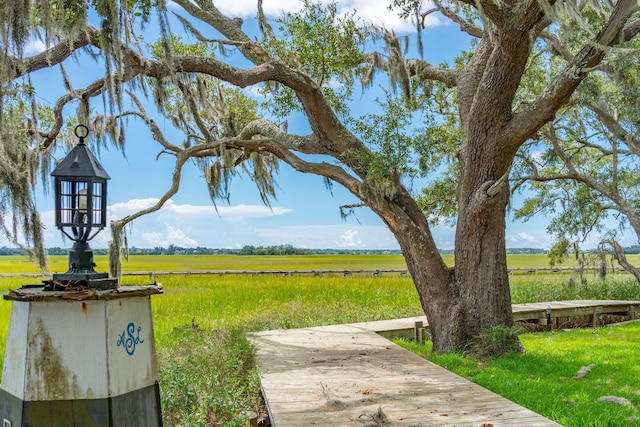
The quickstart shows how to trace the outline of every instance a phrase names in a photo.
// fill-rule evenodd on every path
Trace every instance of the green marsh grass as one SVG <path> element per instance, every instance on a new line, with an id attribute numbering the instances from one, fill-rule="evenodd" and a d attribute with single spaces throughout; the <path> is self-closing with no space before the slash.
<path id="1" fill-rule="evenodd" d="M 564 276 L 552 274 L 547 275 L 541 274 L 534 276 L 511 276 L 510 281 L 512 303 L 525 303 L 549 301 L 592 299 L 640 300 L 640 285 L 628 275 L 618 273 L 614 275 L 609 275 L 605 282 L 597 279 L 590 280 L 585 283 L 575 281 L 569 283 L 570 276 Z"/>
<path id="2" fill-rule="evenodd" d="M 396 254 L 364 254 L 332 255 L 319 254 L 315 255 L 265 256 L 214 255 L 132 255 L 123 264 L 123 272 L 189 272 L 215 270 L 297 270 L 328 269 L 405 269 L 406 265 L 403 256 Z M 542 254 L 507 254 L 508 268 L 519 269 L 549 268 L 548 256 Z M 34 263 L 24 256 L 0 256 L 0 274 L 15 273 L 39 273 Z M 48 260 L 49 272 L 63 272 L 67 270 L 67 256 L 50 256 Z M 108 264 L 106 255 L 96 255 L 95 260 L 99 269 L 105 270 Z M 556 267 L 574 267 L 578 265 L 576 259 L 569 259 L 564 263 Z M 640 264 L 640 254 L 627 256 L 632 264 Z M 453 255 L 446 253 L 443 258 L 451 267 L 454 263 Z"/>
<path id="3" fill-rule="evenodd" d="M 122 284 L 148 284 L 154 279 L 163 284 L 165 294 L 151 297 L 158 354 L 163 410 L 166 426 L 247 426 L 248 411 L 257 411 L 260 402 L 258 377 L 252 367 L 252 349 L 244 334 L 252 331 L 344 323 L 422 315 L 417 294 L 409 277 L 393 275 L 375 277 L 364 275 L 345 277 L 341 275 L 308 276 L 296 275 L 200 275 L 197 271 L 219 270 L 405 269 L 404 259 L 397 255 L 234 256 L 176 256 L 132 256 L 123 268 L 125 272 L 185 271 L 186 275 L 124 276 Z M 571 287 L 567 284 L 571 274 L 518 274 L 511 277 L 513 303 L 553 300 L 599 298 L 640 300 L 640 286 L 623 274 L 610 275 L 605 282 L 590 279 L 586 284 L 575 280 Z M 606 424 L 608 413 L 619 409 L 597 404 L 598 414 L 572 413 L 573 403 L 556 406 L 548 416 L 557 420 L 576 420 L 573 425 L 597 426 Z M 538 353 L 528 349 L 540 347 L 536 337 L 543 337 L 542 343 L 556 335 L 526 335 L 522 339 L 529 355 L 536 354 L 539 368 L 564 361 L 557 354 Z M 36 273 L 37 269 L 24 257 L 0 257 L 0 273 Z M 545 255 L 512 256 L 508 258 L 510 268 L 541 268 L 547 265 Z M 0 299 L 0 354 L 4 353 L 11 303 Z M 0 293 L 30 283 L 39 283 L 37 278 L 1 277 Z M 51 257 L 50 271 L 66 271 L 66 257 Z M 586 332 L 576 345 L 588 347 L 596 336 Z M 531 407 L 539 398 L 523 395 L 521 404 Z M 611 372 L 612 388 L 618 384 L 618 376 Z M 106 265 L 106 258 L 96 257 L 98 265 Z M 518 375 L 518 363 L 512 363 L 513 374 Z"/>
<path id="4" fill-rule="evenodd" d="M 291 328 L 353 322 L 420 315 L 421 311 L 417 294 L 410 279 L 405 277 L 323 276 L 230 275 L 218 276 L 189 275 L 159 277 L 164 288 L 164 295 L 153 297 L 154 324 L 157 338 L 160 342 L 176 327 L 194 322 L 208 329 L 215 329 L 239 327 L 252 331 L 280 328 Z"/>
<path id="5" fill-rule="evenodd" d="M 337 255 L 321 255 L 259 256 L 217 255 L 132 255 L 122 265 L 122 272 L 145 272 L 153 274 L 155 272 L 190 272 L 224 270 L 256 270 L 271 271 L 275 270 L 354 269 L 406 269 L 406 264 L 402 256 L 393 254 Z M 17 273 L 39 273 L 37 266 L 25 256 L 0 256 L 0 274 Z M 48 260 L 48 268 L 51 273 L 65 272 L 67 268 L 67 256 L 51 256 Z M 96 255 L 95 260 L 98 271 L 105 271 L 109 261 L 105 255 Z M 448 256 L 448 260 L 452 262 L 453 256 Z"/>

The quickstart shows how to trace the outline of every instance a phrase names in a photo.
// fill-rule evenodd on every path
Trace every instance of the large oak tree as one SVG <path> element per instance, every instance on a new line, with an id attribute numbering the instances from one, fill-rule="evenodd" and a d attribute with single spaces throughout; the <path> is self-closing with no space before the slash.
<path id="1" fill-rule="evenodd" d="M 435 66 L 419 58 L 405 57 L 401 42 L 394 34 L 371 28 L 360 28 L 352 15 L 336 18 L 334 9 L 307 3 L 304 14 L 285 16 L 277 30 L 268 24 L 258 2 L 258 17 L 263 34 L 262 40 L 244 32 L 242 20 L 222 15 L 211 0 L 173 0 L 178 21 L 199 41 L 189 45 L 169 32 L 168 15 L 160 2 L 103 0 L 81 1 L 24 0 L 0 6 L 2 20 L 0 74 L 2 85 L 2 170 L 36 150 L 48 150 L 64 129 L 64 106 L 76 101 L 79 120 L 91 120 L 94 131 L 122 142 L 127 118 L 136 117 L 148 125 L 163 152 L 176 156 L 173 185 L 155 207 L 112 224 L 115 251 L 119 248 L 123 224 L 159 207 L 179 189 L 181 166 L 193 158 L 203 167 L 213 198 L 226 197 L 229 181 L 238 167 L 247 170 L 255 180 L 265 201 L 274 195 L 274 174 L 280 161 L 301 172 L 319 175 L 346 188 L 360 204 L 367 206 L 383 220 L 400 245 L 430 324 L 435 351 L 456 350 L 488 327 L 513 325 L 505 248 L 505 216 L 510 197 L 509 174 L 518 150 L 556 116 L 584 79 L 606 60 L 612 48 L 633 39 L 640 28 L 636 0 L 619 0 L 615 3 L 532 0 L 436 1 L 429 5 L 416 1 L 396 1 L 396 6 L 419 26 L 432 12 L 452 21 L 474 39 L 472 51 L 464 53 L 453 67 Z M 406 185 L 406 175 L 414 172 L 406 163 L 413 158 L 428 159 L 444 143 L 456 164 L 455 187 L 457 214 L 454 269 L 446 266 L 436 247 L 424 207 Z M 35 100 L 19 89 L 33 71 L 65 63 L 80 54 L 95 56 L 105 65 L 105 74 L 85 88 L 71 88 L 47 114 L 22 99 Z M 354 122 L 345 103 L 357 79 L 371 80 L 375 70 L 383 71 L 405 99 L 404 104 L 387 101 L 387 115 Z M 447 102 L 455 102 L 454 133 L 433 132 L 447 117 L 439 117 L 426 124 L 422 138 L 411 139 L 398 132 L 410 109 L 438 110 L 435 86 L 450 88 Z M 561 60 L 532 90 L 527 72 L 542 44 L 562 53 Z M 3 206 L 25 206 L 18 214 L 30 232 L 37 223 L 32 206 L 4 196 L 24 187 L 32 178 L 14 185 L 3 171 L 1 184 Z M 186 137 L 178 143 L 168 140 L 139 99 L 147 93 L 154 101 L 159 113 L 169 116 Z M 159 18 L 162 39 L 149 50 L 137 44 L 138 22 Z M 237 90 L 257 85 L 270 93 L 273 108 L 267 120 L 254 103 Z M 305 113 L 311 132 L 306 135 L 291 134 L 281 122 L 296 107 Z M 37 32 L 48 48 L 35 56 L 24 56 L 24 43 Z M 558 33 L 568 25 L 585 29 L 569 44 Z M 108 109 L 100 115 L 93 114 L 91 101 L 98 96 L 106 97 Z M 123 99 L 131 97 L 136 108 L 126 111 Z M 25 166 L 21 173 L 30 178 L 37 168 Z M 243 61 L 222 54 L 236 49 Z M 21 111 L 26 119 L 20 122 L 10 118 Z M 14 141 L 24 141 L 18 148 L 5 149 Z M 599 20 L 582 19 L 588 14 L 598 14 Z M 99 29 L 88 24 L 97 20 Z"/>

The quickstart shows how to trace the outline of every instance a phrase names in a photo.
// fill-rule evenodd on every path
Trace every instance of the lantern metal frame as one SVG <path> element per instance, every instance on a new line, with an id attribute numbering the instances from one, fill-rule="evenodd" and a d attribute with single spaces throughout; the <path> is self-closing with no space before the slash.
<path id="1" fill-rule="evenodd" d="M 57 166 L 50 175 L 54 177 L 55 199 L 55 225 L 66 236 L 75 242 L 69 254 L 69 270 L 65 273 L 52 275 L 54 282 L 88 282 L 92 280 L 108 278 L 108 273 L 99 273 L 94 270 L 93 252 L 90 248 L 88 242 L 96 236 L 106 225 L 107 191 L 107 181 L 110 177 L 88 148 L 85 141 L 89 131 L 85 125 L 77 125 L 74 131 L 75 135 L 79 138 L 79 142 Z"/>

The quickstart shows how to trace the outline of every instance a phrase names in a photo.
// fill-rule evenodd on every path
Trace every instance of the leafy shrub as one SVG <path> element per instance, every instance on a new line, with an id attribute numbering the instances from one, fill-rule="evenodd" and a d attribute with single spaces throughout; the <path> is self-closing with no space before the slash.
<path id="1" fill-rule="evenodd" d="M 519 340 L 518 335 L 522 332 L 522 328 L 516 327 L 497 326 L 483 330 L 479 336 L 472 341 L 466 351 L 476 356 L 482 358 L 491 358 L 511 353 L 520 353 L 524 350 Z"/>
<path id="2" fill-rule="evenodd" d="M 249 425 L 249 409 L 260 406 L 259 379 L 253 362 L 254 348 L 240 329 L 206 331 L 193 324 L 175 328 L 171 335 L 173 345 L 162 348 L 159 353 L 159 372 L 163 413 L 166 427 L 179 426 L 199 427 L 212 426 L 241 427 Z"/>

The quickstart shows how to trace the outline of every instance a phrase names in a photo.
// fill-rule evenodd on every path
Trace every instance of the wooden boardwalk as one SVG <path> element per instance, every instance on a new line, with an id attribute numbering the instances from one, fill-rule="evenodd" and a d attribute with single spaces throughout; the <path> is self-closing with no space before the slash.
<path id="1" fill-rule="evenodd" d="M 633 318 L 636 313 L 640 313 L 640 301 L 606 300 L 574 300 L 568 301 L 545 302 L 524 304 L 513 304 L 514 319 L 517 321 L 523 321 L 534 322 L 545 325 L 547 324 L 546 315 L 547 308 L 551 308 L 551 314 L 552 318 L 562 317 L 583 316 L 591 316 L 593 326 L 598 326 L 600 315 L 621 315 Z"/>
<path id="2" fill-rule="evenodd" d="M 289 330 L 266 331 L 254 334 L 250 337 L 257 346 L 257 361 L 263 392 L 273 427 L 334 426 L 486 426 L 558 426 L 558 424 L 450 372 L 392 343 L 378 333 L 400 335 L 402 331 L 412 331 L 416 321 L 427 322 L 423 317 L 396 320 Z M 526 320 L 546 320 L 546 308 L 551 307 L 554 316 L 570 313 L 638 312 L 640 301 L 568 301 L 533 304 L 514 305 L 514 312 Z"/>

